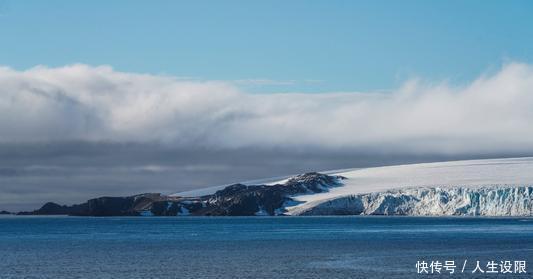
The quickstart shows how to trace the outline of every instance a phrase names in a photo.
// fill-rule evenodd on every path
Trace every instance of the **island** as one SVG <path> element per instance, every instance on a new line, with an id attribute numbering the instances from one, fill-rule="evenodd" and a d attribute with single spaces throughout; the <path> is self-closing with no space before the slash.
<path id="1" fill-rule="evenodd" d="M 397 215 L 420 216 L 533 216 L 533 158 L 518 158 L 459 161 L 389 166 L 323 173 L 313 172 L 298 175 L 282 180 L 256 185 L 236 184 L 165 195 L 158 193 L 148 193 L 123 197 L 102 197 L 91 199 L 84 203 L 67 206 L 49 202 L 37 210 L 29 212 L 19 212 L 18 215 L 62 215 L 85 216 L 279 216 L 302 215 Z"/>

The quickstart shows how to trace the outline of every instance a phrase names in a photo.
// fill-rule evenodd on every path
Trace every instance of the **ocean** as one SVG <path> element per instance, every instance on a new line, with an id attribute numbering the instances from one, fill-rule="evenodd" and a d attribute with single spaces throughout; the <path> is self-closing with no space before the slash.
<path id="1" fill-rule="evenodd" d="M 488 278 L 531 278 L 533 270 L 533 218 L 409 217 L 239 217 L 126 217 L 108 218 L 25 216 L 0 216 L 0 278 L 115 278 L 357 278 Z M 483 272 L 475 271 L 477 264 Z"/>

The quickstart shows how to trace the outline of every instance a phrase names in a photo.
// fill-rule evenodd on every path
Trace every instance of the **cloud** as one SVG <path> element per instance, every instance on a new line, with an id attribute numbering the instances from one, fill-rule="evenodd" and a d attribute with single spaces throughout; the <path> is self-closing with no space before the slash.
<path id="1" fill-rule="evenodd" d="M 239 80 L 233 80 L 232 82 L 237 85 L 243 85 L 264 86 L 269 86 L 288 85 L 294 85 L 298 82 L 294 80 L 281 80 L 261 79 L 241 79 Z"/>
<path id="2" fill-rule="evenodd" d="M 510 62 L 495 74 L 485 75 L 466 85 L 456 86 L 445 83 L 430 83 L 419 80 L 408 80 L 402 87 L 390 92 L 372 92 L 305 94 L 248 94 L 234 82 L 185 80 L 173 77 L 119 72 L 108 66 L 93 67 L 79 64 L 55 68 L 40 66 L 24 71 L 18 71 L 5 67 L 0 68 L 0 142 L 99 141 L 147 143 L 156 142 L 181 148 L 190 146 L 220 149 L 245 148 L 269 148 L 357 150 L 385 152 L 448 154 L 473 153 L 520 152 L 533 152 L 533 66 Z"/>

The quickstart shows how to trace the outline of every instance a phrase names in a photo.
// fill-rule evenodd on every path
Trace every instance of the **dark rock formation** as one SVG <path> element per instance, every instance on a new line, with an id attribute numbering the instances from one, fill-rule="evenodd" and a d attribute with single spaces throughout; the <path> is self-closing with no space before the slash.
<path id="1" fill-rule="evenodd" d="M 319 193 L 327 191 L 331 187 L 339 186 L 344 177 L 338 176 L 333 176 L 312 172 L 290 178 L 284 184 L 268 185 L 251 185 L 237 184 L 231 185 L 213 194 L 199 197 L 174 197 L 157 194 L 144 194 L 126 197 L 102 197 L 89 200 L 84 204 L 69 206 L 63 206 L 53 203 L 47 203 L 39 210 L 19 214 L 49 215 L 61 214 L 85 216 L 135 216 L 144 215 L 167 216 L 187 215 L 206 216 L 241 216 L 264 215 L 283 215 L 284 205 L 288 202 L 294 202 L 289 196 L 300 194 Z"/>
<path id="2" fill-rule="evenodd" d="M 89 200 L 87 202 L 86 211 L 76 215 L 99 216 L 136 216 L 141 214 L 139 213 L 148 208 L 155 202 L 168 199 L 169 198 L 158 193 L 148 193 L 126 197 L 102 197 Z"/>
<path id="3" fill-rule="evenodd" d="M 73 205 L 71 206 L 61 205 L 51 202 L 44 204 L 40 209 L 30 212 L 20 212 L 16 215 L 77 215 L 82 212 L 86 211 L 86 204 Z"/>
<path id="4" fill-rule="evenodd" d="M 0 210 L 0 215 L 8 215 L 13 213 L 6 211 L 2 210 L 1 212 Z"/>

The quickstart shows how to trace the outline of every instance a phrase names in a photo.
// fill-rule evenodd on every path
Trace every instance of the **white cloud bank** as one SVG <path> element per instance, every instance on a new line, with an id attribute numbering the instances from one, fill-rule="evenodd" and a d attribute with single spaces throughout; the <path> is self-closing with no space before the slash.
<path id="1" fill-rule="evenodd" d="M 246 94 L 235 83 L 215 81 L 190 81 L 169 77 L 118 72 L 107 66 L 95 67 L 84 65 L 74 65 L 57 68 L 37 67 L 24 71 L 18 71 L 5 67 L 0 68 L 0 142 L 21 142 L 70 140 L 148 142 L 158 141 L 181 146 L 195 145 L 219 148 L 257 147 L 298 147 L 341 148 L 374 151 L 424 153 L 533 152 L 533 66 L 512 62 L 493 75 L 481 77 L 466 86 L 454 87 L 443 83 L 430 85 L 410 80 L 400 89 L 387 93 L 264 94 Z"/>

